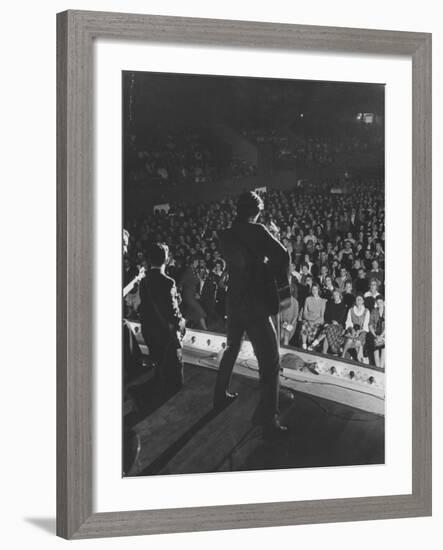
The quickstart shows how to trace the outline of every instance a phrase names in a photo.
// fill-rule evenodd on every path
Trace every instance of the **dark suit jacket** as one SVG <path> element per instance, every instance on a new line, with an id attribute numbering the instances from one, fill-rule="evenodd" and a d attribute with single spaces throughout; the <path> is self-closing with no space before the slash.
<path id="1" fill-rule="evenodd" d="M 263 269 L 259 268 L 267 258 L 273 271 L 277 273 L 289 268 L 289 255 L 287 250 L 278 240 L 274 238 L 264 225 L 236 220 L 230 229 L 224 231 L 220 238 L 223 252 L 223 256 L 226 261 L 229 275 L 227 298 L 227 304 L 233 306 L 257 304 L 266 304 L 260 289 L 260 281 L 256 281 Z"/>
<path id="2" fill-rule="evenodd" d="M 176 284 L 173 279 L 162 273 L 157 269 L 151 269 L 140 283 L 140 293 L 141 303 L 139 310 L 141 317 L 143 332 L 147 331 L 156 336 L 167 333 L 169 329 L 168 325 L 172 325 L 175 330 L 178 330 L 182 316 L 178 305 Z"/>

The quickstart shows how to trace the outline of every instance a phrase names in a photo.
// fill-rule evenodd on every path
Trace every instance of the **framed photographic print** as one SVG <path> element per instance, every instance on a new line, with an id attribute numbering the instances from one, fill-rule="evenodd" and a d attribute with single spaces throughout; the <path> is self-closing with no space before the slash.
<path id="1" fill-rule="evenodd" d="M 57 106 L 58 210 L 57 533 L 66 539 L 419 516 L 431 514 L 431 38 L 430 34 L 76 11 L 58 14 Z"/>

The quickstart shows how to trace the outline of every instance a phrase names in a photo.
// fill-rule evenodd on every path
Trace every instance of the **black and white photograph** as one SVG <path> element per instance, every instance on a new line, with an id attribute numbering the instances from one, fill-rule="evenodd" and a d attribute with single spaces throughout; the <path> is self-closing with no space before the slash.
<path id="1" fill-rule="evenodd" d="M 334 550 L 439 549 L 443 538 L 443 408 L 438 341 L 443 329 L 442 245 L 443 175 L 443 31 L 439 2 L 397 3 L 375 0 L 369 5 L 348 1 L 288 2 L 91 0 L 35 2 L 4 2 L 2 114 L 3 143 L 2 227 L 5 240 L 3 279 L 3 421 L 2 546 L 6 549 L 59 550 L 71 540 L 83 550 L 171 550 L 181 546 L 195 550 L 268 550 L 275 547 Z"/>
<path id="2" fill-rule="evenodd" d="M 122 369 L 123 391 L 122 475 L 126 477 L 385 464 L 385 391 L 386 347 L 385 320 L 389 295 L 385 280 L 385 202 L 385 84 L 122 71 L 122 297 Z"/>

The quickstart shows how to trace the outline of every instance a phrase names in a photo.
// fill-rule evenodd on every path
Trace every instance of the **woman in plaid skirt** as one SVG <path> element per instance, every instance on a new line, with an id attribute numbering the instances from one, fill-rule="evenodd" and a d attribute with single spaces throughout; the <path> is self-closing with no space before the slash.
<path id="1" fill-rule="evenodd" d="M 322 353 L 326 353 L 329 351 L 335 354 L 339 353 L 343 340 L 343 335 L 347 311 L 346 305 L 343 303 L 341 292 L 337 289 L 333 289 L 332 298 L 326 303 L 325 318 L 325 326 L 318 337 L 312 344 L 312 348 L 316 348 L 322 341 L 323 343 Z"/>
<path id="2" fill-rule="evenodd" d="M 319 284 L 313 284 L 311 288 L 311 295 L 306 298 L 302 313 L 302 330 L 301 328 L 302 345 L 303 349 L 307 349 L 308 345 L 314 340 L 320 328 L 324 322 L 324 317 L 326 302 L 327 301 L 319 296 Z"/>

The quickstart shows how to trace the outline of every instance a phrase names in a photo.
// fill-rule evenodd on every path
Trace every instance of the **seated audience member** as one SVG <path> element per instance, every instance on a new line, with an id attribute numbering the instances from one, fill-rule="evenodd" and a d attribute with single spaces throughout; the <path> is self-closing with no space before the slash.
<path id="1" fill-rule="evenodd" d="M 351 277 L 354 282 L 357 277 L 358 277 L 358 272 L 361 267 L 361 265 L 360 258 L 359 260 L 358 258 L 354 260 L 351 268 L 349 271 Z"/>
<path id="2" fill-rule="evenodd" d="M 314 231 L 312 227 L 308 229 L 308 233 L 303 239 L 306 246 L 310 240 L 311 241 L 314 245 L 316 244 L 318 240 L 314 233 Z"/>
<path id="3" fill-rule="evenodd" d="M 350 349 L 355 349 L 357 354 L 357 360 L 363 363 L 363 350 L 366 340 L 366 336 L 369 329 L 369 320 L 370 314 L 368 309 L 364 305 L 364 299 L 362 295 L 357 295 L 356 300 L 356 304 L 348 311 L 345 328 L 344 343 L 342 357 L 346 358 Z"/>
<path id="4" fill-rule="evenodd" d="M 324 288 L 325 286 L 326 280 L 325 282 L 327 275 L 328 277 L 328 269 L 327 265 L 324 264 L 320 266 L 320 270 L 318 278 L 318 282 L 319 282 L 321 288 Z"/>
<path id="5" fill-rule="evenodd" d="M 344 328 L 347 314 L 347 309 L 342 299 L 341 293 L 337 288 L 333 292 L 333 298 L 327 302 L 326 306 L 324 319 L 325 323 L 323 329 L 318 337 L 312 344 L 312 348 L 316 348 L 323 341 L 323 353 L 327 353 L 329 350 L 334 354 L 338 354 L 342 345 Z"/>
<path id="6" fill-rule="evenodd" d="M 372 261 L 372 252 L 369 244 L 366 244 L 367 248 L 365 249 L 363 259 L 362 261 L 365 268 L 367 272 L 371 271 Z M 367 237 L 367 242 L 369 239 L 369 237 Z"/>
<path id="7" fill-rule="evenodd" d="M 296 298 L 296 293 L 297 291 L 295 285 L 291 285 L 291 292 L 290 303 L 289 307 L 282 310 L 280 314 L 280 340 L 282 345 L 288 345 L 295 333 L 298 319 L 299 315 L 299 304 Z"/>
<path id="8" fill-rule="evenodd" d="M 371 279 L 369 289 L 364 295 L 365 306 L 371 311 L 376 307 L 376 301 L 378 296 L 380 296 L 379 290 L 379 281 L 376 279 Z"/>
<path id="9" fill-rule="evenodd" d="M 298 234 L 296 237 L 295 241 L 293 244 L 293 261 L 295 265 L 295 266 L 299 266 L 302 258 L 302 256 L 304 249 L 304 244 L 302 240 L 302 236 Z"/>
<path id="10" fill-rule="evenodd" d="M 308 276 L 312 276 L 309 269 L 309 265 L 307 263 L 303 262 L 300 267 L 300 270 L 298 271 L 297 272 L 295 268 L 291 273 L 291 275 L 297 279 L 298 283 L 304 285 Z"/>
<path id="11" fill-rule="evenodd" d="M 308 345 L 314 340 L 321 326 L 324 322 L 324 316 L 326 300 L 320 297 L 318 284 L 313 284 L 311 290 L 311 295 L 306 298 L 302 312 L 302 327 L 301 331 L 302 345 L 303 349 L 307 349 Z"/>
<path id="12" fill-rule="evenodd" d="M 385 368 L 385 306 L 383 297 L 379 295 L 376 300 L 377 304 L 377 307 L 373 309 L 370 315 L 369 326 L 369 332 L 367 338 L 368 353 L 373 354 L 375 365 L 381 368 Z"/>
<path id="13" fill-rule="evenodd" d="M 337 286 L 336 280 L 340 275 L 340 271 L 341 267 L 336 256 L 332 254 L 333 257 L 330 269 L 330 273 L 333 279 L 334 284 Z"/>
<path id="14" fill-rule="evenodd" d="M 352 281 L 348 280 L 347 282 L 346 280 L 344 291 L 342 296 L 343 302 L 347 310 L 353 306 L 354 306 L 355 302 L 355 296 L 353 290 Z"/>
<path id="15" fill-rule="evenodd" d="M 301 266 L 300 278 L 299 280 L 300 284 L 306 284 L 306 280 L 308 277 L 312 277 L 311 268 L 312 264 L 308 261 L 308 262 L 305 261 Z M 306 261 L 306 257 L 305 255 L 305 259 Z M 308 258 L 309 260 L 309 255 Z"/>
<path id="16" fill-rule="evenodd" d="M 370 280 L 374 279 L 378 281 L 379 287 L 382 287 L 384 284 L 384 272 L 383 270 L 379 268 L 379 263 L 375 258 L 372 262 L 371 267 L 372 268 L 368 275 L 369 280 Z"/>
<path id="17" fill-rule="evenodd" d="M 352 263 L 351 258 L 352 260 L 353 254 L 352 244 L 348 237 L 347 241 L 346 239 L 344 248 L 340 250 L 338 258 L 339 258 L 339 260 L 342 264 L 350 267 Z"/>
<path id="18" fill-rule="evenodd" d="M 385 256 L 384 251 L 382 247 L 382 245 L 380 241 L 377 241 L 376 244 L 375 252 L 374 253 L 374 257 L 378 262 L 380 265 L 384 265 L 384 260 Z"/>
<path id="19" fill-rule="evenodd" d="M 325 282 L 323 287 L 322 288 L 322 297 L 328 300 L 332 299 L 333 295 L 333 293 L 337 288 L 337 287 L 333 285 L 332 278 L 329 274 L 325 278 Z"/>
<path id="20" fill-rule="evenodd" d="M 356 293 L 361 294 L 362 294 L 366 293 L 369 289 L 369 284 L 366 273 L 365 269 L 361 266 L 358 270 L 357 278 L 355 280 L 354 284 Z"/>
<path id="21" fill-rule="evenodd" d="M 344 292 L 345 284 L 346 282 L 349 278 L 346 268 L 342 267 L 341 269 L 340 267 L 340 273 L 339 277 L 336 278 L 335 282 L 337 286 L 338 289 L 342 292 Z"/>
<path id="22" fill-rule="evenodd" d="M 297 288 L 298 288 L 298 299 L 300 307 L 303 308 L 307 297 L 311 295 L 311 292 L 313 284 L 313 280 L 312 275 L 308 274 L 305 279 L 305 283 L 304 284 L 300 283 Z"/>

